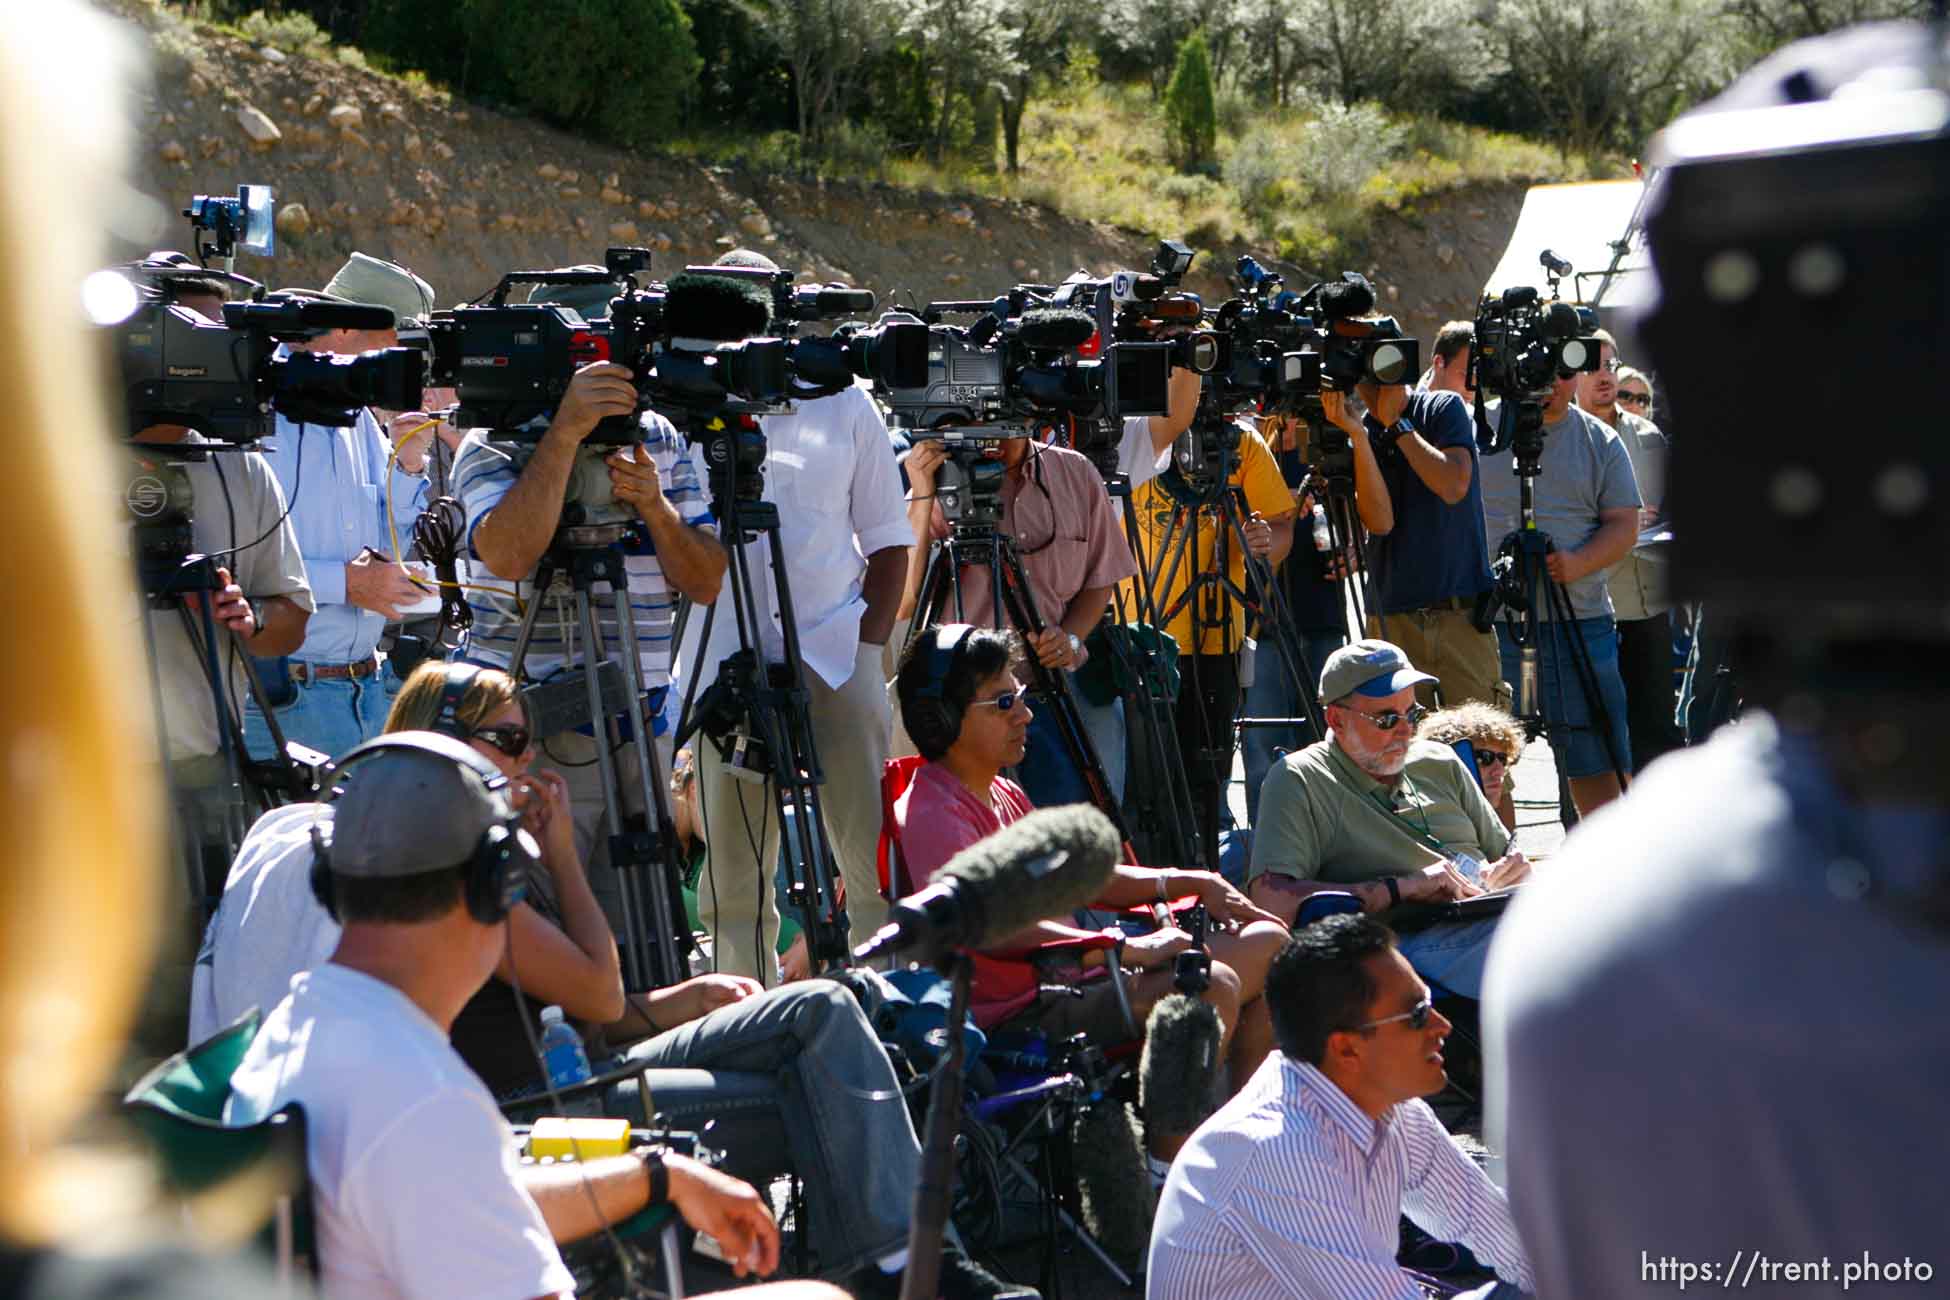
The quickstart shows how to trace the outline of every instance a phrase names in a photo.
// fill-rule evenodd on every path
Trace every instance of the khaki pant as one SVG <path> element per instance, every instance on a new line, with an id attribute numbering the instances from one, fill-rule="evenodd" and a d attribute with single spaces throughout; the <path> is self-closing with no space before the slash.
<path id="1" fill-rule="evenodd" d="M 1403 650 L 1413 668 L 1438 676 L 1439 685 L 1424 683 L 1417 687 L 1418 701 L 1428 707 L 1452 707 L 1475 700 L 1508 710 L 1511 706 L 1510 690 L 1502 680 L 1495 634 L 1476 631 L 1468 610 L 1432 609 L 1369 617 L 1368 635 L 1392 642 Z"/>
<path id="2" fill-rule="evenodd" d="M 884 923 L 889 908 L 878 890 L 877 852 L 880 827 L 880 776 L 888 753 L 891 724 L 880 646 L 861 644 L 850 679 L 836 690 L 810 669 L 807 675 L 812 733 L 824 775 L 820 796 L 828 838 L 846 887 L 847 909 L 854 943 L 862 942 Z M 694 741 L 709 861 L 698 888 L 699 916 L 713 937 L 716 970 L 773 982 L 778 916 L 771 886 L 779 858 L 780 842 L 772 786 L 734 773 L 711 740 Z"/>

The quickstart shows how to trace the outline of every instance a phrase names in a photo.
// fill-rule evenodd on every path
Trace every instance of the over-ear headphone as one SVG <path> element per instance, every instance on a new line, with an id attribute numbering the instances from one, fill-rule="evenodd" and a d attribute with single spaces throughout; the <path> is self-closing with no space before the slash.
<path id="1" fill-rule="evenodd" d="M 442 664 L 443 680 L 441 693 L 434 720 L 429 725 L 429 729 L 463 740 L 467 738 L 467 729 L 458 716 L 465 696 L 477 681 L 482 670 L 477 665 L 455 661 Z"/>
<path id="2" fill-rule="evenodd" d="M 415 751 L 446 759 L 478 779 L 497 806 L 497 820 L 483 832 L 463 870 L 464 898 L 469 914 L 483 925 L 502 923 L 526 891 L 529 870 L 540 863 L 540 851 L 532 836 L 520 825 L 521 815 L 514 810 L 508 794 L 509 777 L 463 742 L 432 732 L 404 732 L 381 736 L 355 747 L 333 764 L 334 783 L 356 765 L 384 752 Z M 310 881 L 314 895 L 336 921 L 338 916 L 333 894 L 331 861 L 332 845 L 321 816 L 311 827 L 313 858 Z M 332 802 L 342 791 L 329 789 L 321 802 Z"/>
<path id="3" fill-rule="evenodd" d="M 931 630 L 933 638 L 927 649 L 927 678 L 914 693 L 915 699 L 904 708 L 903 720 L 917 747 L 944 751 L 956 742 L 961 728 L 961 711 L 954 708 L 945 695 L 947 681 L 959 662 L 968 636 L 976 630 L 972 624 L 941 624 Z"/>

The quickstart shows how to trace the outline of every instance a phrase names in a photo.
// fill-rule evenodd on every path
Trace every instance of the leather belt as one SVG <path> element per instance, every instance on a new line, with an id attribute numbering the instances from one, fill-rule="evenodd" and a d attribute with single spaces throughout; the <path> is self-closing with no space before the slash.
<path id="1" fill-rule="evenodd" d="M 1409 610 L 1396 612 L 1402 614 L 1415 614 L 1439 612 L 1465 612 L 1474 610 L 1476 598 L 1451 597 L 1445 600 L 1435 602 Z"/>
<path id="2" fill-rule="evenodd" d="M 292 680 L 302 684 L 323 680 L 363 679 L 376 674 L 379 659 L 375 656 L 366 660 L 347 664 L 321 664 L 290 660 L 288 665 Z"/>

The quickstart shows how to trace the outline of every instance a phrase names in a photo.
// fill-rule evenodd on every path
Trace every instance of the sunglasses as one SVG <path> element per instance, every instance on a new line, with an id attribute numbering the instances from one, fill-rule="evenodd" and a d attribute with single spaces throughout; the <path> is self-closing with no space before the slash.
<path id="1" fill-rule="evenodd" d="M 532 733 L 528 727 L 519 725 L 475 729 L 468 738 L 481 740 L 510 758 L 518 758 L 528 751 L 532 742 Z"/>
<path id="2" fill-rule="evenodd" d="M 1411 1029 L 1420 1031 L 1426 1027 L 1432 1010 L 1432 998 L 1426 996 L 1408 1011 L 1370 1021 L 1356 1027 L 1360 1031 L 1370 1030 L 1386 1024 L 1402 1021 L 1406 1021 Z"/>
<path id="3" fill-rule="evenodd" d="M 1511 755 L 1492 750 L 1477 749 L 1475 755 L 1479 768 L 1495 766 L 1508 766 L 1511 761 Z"/>
<path id="4" fill-rule="evenodd" d="M 1617 401 L 1633 405 L 1649 405 L 1652 399 L 1650 393 L 1642 393 L 1625 390 L 1621 390 L 1617 395 Z"/>
<path id="5" fill-rule="evenodd" d="M 1028 692 L 1024 690 L 1003 691 L 991 700 L 974 700 L 970 702 L 970 707 L 982 706 L 993 707 L 1003 714 L 1012 711 L 1020 701 L 1024 700 Z"/>
<path id="6" fill-rule="evenodd" d="M 1430 710 L 1419 704 L 1414 704 L 1405 712 L 1390 710 L 1379 713 L 1369 713 L 1351 706 L 1343 706 L 1366 719 L 1380 731 L 1390 731 L 1405 720 L 1412 726 L 1417 725 L 1429 715 Z"/>

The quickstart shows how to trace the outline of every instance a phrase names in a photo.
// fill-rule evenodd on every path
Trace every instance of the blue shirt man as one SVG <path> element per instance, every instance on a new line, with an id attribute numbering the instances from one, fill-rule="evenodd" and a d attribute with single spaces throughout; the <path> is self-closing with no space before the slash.
<path id="1" fill-rule="evenodd" d="M 393 689 L 382 677 L 377 649 L 384 627 L 425 596 L 397 560 L 426 497 L 425 480 L 404 468 L 372 411 L 360 409 L 351 425 L 336 427 L 277 418 L 273 443 L 264 452 L 291 505 L 290 517 L 318 604 L 299 649 L 286 658 L 259 661 L 268 699 L 287 738 L 334 756 L 381 732 Z M 433 290 L 407 269 L 358 254 L 327 285 L 326 299 L 390 306 L 401 326 L 418 325 L 433 307 Z M 334 330 L 301 346 L 307 351 L 345 355 L 397 345 L 397 327 L 378 330 Z M 269 756 L 272 746 L 267 722 L 254 704 L 246 710 L 246 743 L 254 757 Z"/>

